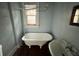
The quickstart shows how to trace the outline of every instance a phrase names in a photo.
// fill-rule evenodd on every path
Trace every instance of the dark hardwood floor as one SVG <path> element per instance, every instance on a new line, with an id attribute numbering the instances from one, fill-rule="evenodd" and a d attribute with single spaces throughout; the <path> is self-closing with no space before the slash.
<path id="1" fill-rule="evenodd" d="M 48 48 L 48 43 L 47 43 L 41 48 L 41 50 L 39 46 L 31 46 L 31 48 L 30 48 L 26 45 L 24 44 L 19 48 L 17 50 L 14 54 L 13 56 L 51 56 Z"/>

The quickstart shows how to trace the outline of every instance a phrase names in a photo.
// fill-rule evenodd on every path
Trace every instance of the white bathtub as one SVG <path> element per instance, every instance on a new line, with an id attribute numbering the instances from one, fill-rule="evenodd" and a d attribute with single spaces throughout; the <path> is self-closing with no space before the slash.
<path id="1" fill-rule="evenodd" d="M 30 49 L 31 45 L 39 45 L 40 47 L 40 48 L 47 42 L 51 40 L 52 40 L 52 36 L 50 34 L 46 33 L 26 33 L 22 38 L 22 39 L 25 43 L 25 44 L 29 46 Z"/>

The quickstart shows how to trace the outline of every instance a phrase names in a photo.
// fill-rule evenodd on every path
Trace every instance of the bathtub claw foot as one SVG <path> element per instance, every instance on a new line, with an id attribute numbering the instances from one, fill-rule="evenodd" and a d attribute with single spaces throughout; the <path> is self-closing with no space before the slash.
<path id="1" fill-rule="evenodd" d="M 31 46 L 28 47 L 31 48 Z"/>
<path id="2" fill-rule="evenodd" d="M 42 47 L 43 46 L 40 46 L 40 50 Z"/>

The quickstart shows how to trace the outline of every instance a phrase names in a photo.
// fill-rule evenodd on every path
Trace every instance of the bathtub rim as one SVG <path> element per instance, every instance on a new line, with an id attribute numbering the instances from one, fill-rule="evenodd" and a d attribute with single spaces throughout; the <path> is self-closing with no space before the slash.
<path id="1" fill-rule="evenodd" d="M 40 41 L 49 41 L 53 39 L 53 36 L 51 34 L 47 33 L 34 33 L 37 34 L 46 34 L 51 38 L 49 39 L 45 40 L 47 39 L 39 40 Z M 33 34 L 31 33 L 25 33 L 23 37 L 22 38 L 23 41 L 29 40 L 30 38 L 27 38 L 26 39 L 26 34 Z M 31 38 L 32 39 L 33 39 L 35 38 Z M 30 41 L 31 41 L 32 40 L 30 40 Z M 37 39 L 37 41 L 38 41 L 38 40 Z"/>

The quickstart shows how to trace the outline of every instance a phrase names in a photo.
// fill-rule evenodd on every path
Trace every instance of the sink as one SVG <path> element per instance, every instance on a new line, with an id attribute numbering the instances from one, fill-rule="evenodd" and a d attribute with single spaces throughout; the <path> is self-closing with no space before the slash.
<path id="1" fill-rule="evenodd" d="M 53 41 L 49 43 L 49 50 L 52 56 L 62 56 L 64 54 L 64 50 L 66 45 L 66 42 L 63 40 L 53 40 Z"/>
<path id="2" fill-rule="evenodd" d="M 79 52 L 78 54 L 79 50 L 69 43 L 64 40 L 59 39 L 61 40 L 56 39 L 58 40 L 53 40 L 53 41 L 49 43 L 49 50 L 52 56 L 79 56 Z"/>

